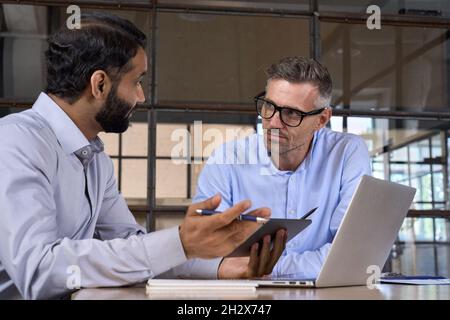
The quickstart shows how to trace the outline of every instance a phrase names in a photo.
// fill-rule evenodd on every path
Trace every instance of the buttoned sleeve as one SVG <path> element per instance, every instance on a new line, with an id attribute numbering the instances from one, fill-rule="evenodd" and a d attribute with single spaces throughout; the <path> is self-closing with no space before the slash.
<path id="1" fill-rule="evenodd" d="M 103 241 L 96 239 L 73 240 L 59 235 L 58 230 L 57 212 L 52 187 L 57 161 L 55 151 L 36 129 L 14 124 L 0 125 L 0 201 L 1 205 L 0 218 L 0 260 L 6 271 L 24 298 L 30 299 L 43 298 L 56 298 L 75 290 L 70 284 L 71 277 L 78 276 L 80 287 L 120 286 L 144 281 L 185 262 L 186 258 L 179 236 L 178 227 L 143 235 L 132 234 L 129 227 L 121 228 L 116 234 L 131 234 L 125 239 L 117 238 Z M 118 204 L 107 200 L 107 204 L 113 207 Z M 77 275 L 72 274 L 73 270 L 80 270 Z M 129 218 L 125 225 L 133 223 Z"/>
<path id="2" fill-rule="evenodd" d="M 133 235 L 142 235 L 146 233 L 144 228 L 138 225 L 132 214 L 129 210 L 125 200 L 118 190 L 114 173 L 112 161 L 106 155 L 102 155 L 105 163 L 108 167 L 108 183 L 105 194 L 96 228 L 97 235 L 103 240 L 107 240 L 117 238 L 127 238 Z M 213 279 L 217 278 L 217 270 L 221 260 L 222 259 L 192 259 L 173 268 L 163 273 L 157 275 L 157 278 L 166 278 Z M 155 246 L 152 250 L 149 250 L 151 256 L 153 252 L 171 250 L 166 247 Z M 179 251 L 175 244 L 174 253 Z M 158 254 L 154 254 L 156 259 Z"/>
<path id="3" fill-rule="evenodd" d="M 343 171 L 335 173 L 341 175 L 341 181 L 339 193 L 340 200 L 332 215 L 329 228 L 333 239 L 340 225 L 342 219 L 360 180 L 363 175 L 371 175 L 370 159 L 367 147 L 362 139 L 358 137 L 354 137 L 345 149 L 343 157 Z M 287 276 L 292 275 L 303 278 L 313 278 L 317 277 L 331 247 L 331 243 L 327 243 L 317 250 L 307 251 L 300 253 L 291 252 L 281 256 L 273 271 L 273 276 Z"/>

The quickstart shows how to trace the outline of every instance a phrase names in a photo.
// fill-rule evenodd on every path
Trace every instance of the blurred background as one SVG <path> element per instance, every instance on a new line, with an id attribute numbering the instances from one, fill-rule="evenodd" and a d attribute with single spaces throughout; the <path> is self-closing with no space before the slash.
<path id="1" fill-rule="evenodd" d="M 450 276 L 450 185 L 449 181 L 450 111 L 450 0 L 343 0 L 339 1 L 325 0 L 270 1 L 266 0 L 239 1 L 175 0 L 145 1 L 63 1 L 56 1 L 0 1 L 0 117 L 29 108 L 45 86 L 44 54 L 48 35 L 64 24 L 70 15 L 66 11 L 70 4 L 80 5 L 82 12 L 101 11 L 113 13 L 134 22 L 148 37 L 149 72 L 144 82 L 147 101 L 135 114 L 130 129 L 123 134 L 101 134 L 108 154 L 113 158 L 119 187 L 139 223 L 151 230 L 169 227 L 180 222 L 195 193 L 197 177 L 214 147 L 233 137 L 226 135 L 226 129 L 234 129 L 241 137 L 261 130 L 261 124 L 254 111 L 252 98 L 265 88 L 264 69 L 284 56 L 299 55 L 317 58 L 329 68 L 334 82 L 332 106 L 334 114 L 330 127 L 334 130 L 354 133 L 364 138 L 370 151 L 374 176 L 415 187 L 418 191 L 385 267 L 385 271 Z M 381 10 L 381 30 L 369 30 L 366 25 L 368 5 L 377 4 Z M 172 161 L 172 151 L 181 141 L 189 147 L 187 153 L 181 153 L 177 162 Z M 204 141 L 199 152 L 193 152 L 193 141 Z M 223 133 L 223 139 L 211 139 L 210 131 Z M 202 121 L 202 127 L 194 130 L 194 121 Z M 175 132 L 186 132 L 184 141 Z"/>

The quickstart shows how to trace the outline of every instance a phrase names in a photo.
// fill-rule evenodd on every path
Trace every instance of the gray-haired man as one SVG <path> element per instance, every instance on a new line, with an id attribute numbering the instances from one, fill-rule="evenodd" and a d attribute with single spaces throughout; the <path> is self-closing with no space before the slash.
<path id="1" fill-rule="evenodd" d="M 268 78 L 265 92 L 255 97 L 256 112 L 261 116 L 264 133 L 263 137 L 256 134 L 239 141 L 226 144 L 218 148 L 209 159 L 200 176 L 195 201 L 204 200 L 218 191 L 223 197 L 218 210 L 224 210 L 247 198 L 252 199 L 252 207 L 270 207 L 274 218 L 299 218 L 310 209 L 318 207 L 317 211 L 311 216 L 312 224 L 305 230 L 287 244 L 286 249 L 273 270 L 273 276 L 293 276 L 305 278 L 315 278 L 319 271 L 360 177 L 371 173 L 368 150 L 363 140 L 359 137 L 351 134 L 335 132 L 325 128 L 332 114 L 330 103 L 332 88 L 331 76 L 325 66 L 314 60 L 302 57 L 288 57 L 271 66 L 267 71 Z M 230 274 L 234 269 L 237 276 L 248 262 L 248 257 L 223 260 L 218 273 Z M 242 163 L 240 159 L 253 159 L 253 163 Z"/>

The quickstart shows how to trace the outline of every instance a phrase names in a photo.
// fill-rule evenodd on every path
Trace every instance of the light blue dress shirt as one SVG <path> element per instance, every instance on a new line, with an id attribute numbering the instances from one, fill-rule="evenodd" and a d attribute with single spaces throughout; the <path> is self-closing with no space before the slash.
<path id="1" fill-rule="evenodd" d="M 198 260 L 187 261 L 179 236 L 178 227 L 146 234 L 143 228 L 138 225 L 117 188 L 112 161 L 103 151 L 103 144 L 98 137 L 90 143 L 63 110 L 47 94 L 41 93 L 32 109 L 0 118 L 0 298 L 9 298 L 17 296 L 17 290 L 23 298 L 58 298 L 71 292 L 78 283 L 78 269 L 80 287 L 120 286 L 140 282 L 159 275 L 216 278 L 219 260 L 206 261 Z"/>
<path id="2" fill-rule="evenodd" d="M 223 145 L 214 151 L 200 175 L 194 201 L 201 201 L 219 192 L 223 199 L 218 210 L 223 210 L 245 199 L 252 200 L 252 209 L 263 207 L 271 208 L 273 218 L 300 218 L 312 208 L 318 207 L 317 211 L 310 216 L 311 225 L 290 241 L 275 267 L 272 276 L 281 277 L 290 277 L 313 278 L 317 277 L 343 216 L 361 176 L 371 174 L 369 155 L 364 140 L 355 135 L 335 132 L 324 127 L 315 133 L 310 151 L 305 159 L 295 171 L 281 171 L 276 168 L 267 153 L 262 135 L 254 134 L 244 139 L 233 141 Z"/>

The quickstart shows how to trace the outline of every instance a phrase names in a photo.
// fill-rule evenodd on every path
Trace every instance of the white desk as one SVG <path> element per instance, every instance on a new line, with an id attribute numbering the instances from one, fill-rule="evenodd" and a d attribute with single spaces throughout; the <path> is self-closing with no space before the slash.
<path id="1" fill-rule="evenodd" d="M 72 294 L 72 299 L 79 300 L 90 300 L 117 299 L 138 300 L 167 299 L 171 300 L 198 299 L 205 300 L 212 299 L 259 300 L 328 300 L 353 299 L 376 300 L 398 300 L 402 299 L 423 300 L 450 300 L 450 286 L 444 285 L 438 286 L 434 285 L 430 286 L 396 285 L 381 284 L 377 285 L 375 289 L 371 290 L 364 286 L 311 289 L 275 288 L 262 288 L 258 289 L 254 292 L 249 291 L 239 292 L 210 291 L 206 292 L 200 290 L 186 291 L 172 291 L 168 293 L 153 293 L 149 295 L 146 294 L 145 283 L 134 287 L 112 288 L 82 289 Z"/>

